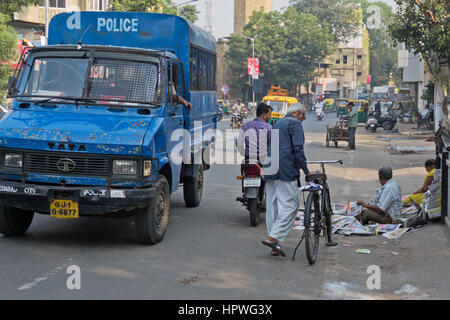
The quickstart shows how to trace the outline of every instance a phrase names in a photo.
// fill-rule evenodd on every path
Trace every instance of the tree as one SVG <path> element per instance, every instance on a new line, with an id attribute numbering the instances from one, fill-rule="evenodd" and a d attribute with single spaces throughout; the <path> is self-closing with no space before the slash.
<path id="1" fill-rule="evenodd" d="M 142 12 L 153 12 L 169 14 L 178 15 L 178 10 L 176 5 L 170 0 L 112 0 L 110 3 L 110 10 L 115 11 Z M 194 5 L 186 5 L 180 9 L 180 16 L 193 23 L 198 20 L 198 16 L 199 12 Z"/>
<path id="2" fill-rule="evenodd" d="M 180 8 L 180 16 L 184 18 L 192 23 L 195 23 L 198 19 L 198 15 L 200 12 L 195 5 L 189 5 L 189 4 Z"/>
<path id="3" fill-rule="evenodd" d="M 13 14 L 20 11 L 22 8 L 31 5 L 40 4 L 42 0 L 3 0 L 1 1 L 0 2 L 0 13 L 8 16 L 9 17 Z"/>
<path id="4" fill-rule="evenodd" d="M 443 118 L 441 126 L 448 129 L 448 113 L 446 97 L 446 93 L 448 93 L 449 77 L 450 25 L 448 22 L 449 12 L 448 0 L 396 0 L 397 8 L 392 21 L 389 26 L 389 33 L 395 43 L 403 43 L 407 49 L 420 56 L 426 64 L 434 79 L 435 85 L 439 99 L 442 104 Z M 445 67 L 442 62 L 446 63 Z"/>
<path id="5" fill-rule="evenodd" d="M 291 5 L 296 8 L 299 13 L 304 14 L 311 14 L 316 17 L 321 25 L 328 28 L 333 35 L 335 42 L 340 42 L 357 34 L 360 23 L 358 15 L 355 14 L 355 10 L 352 4 L 355 1 L 343 0 L 290 0 Z"/>
<path id="6" fill-rule="evenodd" d="M 8 78 L 12 73 L 12 63 L 15 59 L 15 48 L 17 36 L 13 28 L 6 25 L 10 18 L 4 14 L 0 14 L 0 92 L 3 92 L 0 95 L 0 102 L 3 102 L 4 98 L 4 93 L 6 92 L 8 85 Z"/>
<path id="7" fill-rule="evenodd" d="M 260 60 L 260 76 L 264 78 L 266 85 L 279 85 L 293 92 L 297 84 L 304 84 L 313 79 L 317 63 L 329 54 L 333 46 L 333 38 L 328 29 L 320 26 L 317 18 L 309 14 L 299 14 L 294 8 L 290 7 L 282 13 L 276 11 L 267 13 L 262 11 L 254 12 L 244 30 L 243 35 L 255 39 L 255 54 Z M 248 79 L 247 70 L 247 58 L 252 56 L 252 47 L 246 39 L 235 34 L 230 37 L 228 50 L 225 57 L 233 75 L 231 88 L 234 94 L 242 96 L 242 91 Z"/>
<path id="8" fill-rule="evenodd" d="M 390 37 L 387 31 L 387 28 L 393 16 L 392 8 L 384 2 L 370 2 L 367 0 L 355 0 L 353 1 L 361 3 L 363 23 L 367 26 L 370 38 L 370 72 L 372 80 L 371 81 L 372 86 L 379 86 L 388 84 L 390 80 L 390 74 L 397 75 L 397 49 L 392 45 Z"/>

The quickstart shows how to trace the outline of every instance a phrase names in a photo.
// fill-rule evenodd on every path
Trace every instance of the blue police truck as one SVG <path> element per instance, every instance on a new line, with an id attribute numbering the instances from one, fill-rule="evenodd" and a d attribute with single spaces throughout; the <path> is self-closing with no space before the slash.
<path id="1" fill-rule="evenodd" d="M 102 12 L 70 12 L 57 15 L 50 21 L 48 46 L 34 48 L 21 58 L 21 66 L 10 79 L 8 94 L 13 100 L 12 110 L 0 121 L 0 233 L 6 236 L 16 236 L 27 232 L 36 211 L 57 218 L 78 218 L 82 216 L 113 216 L 134 215 L 137 237 L 143 244 L 156 244 L 162 240 L 167 229 L 170 205 L 170 195 L 182 184 L 185 203 L 189 207 L 199 206 L 202 197 L 203 171 L 209 169 L 209 150 L 215 138 L 202 139 L 207 129 L 217 129 L 215 73 L 216 69 L 216 48 L 213 36 L 183 19 L 172 15 L 145 13 Z M 174 139 L 173 133 L 182 131 Z M 179 151 L 181 144 L 185 153 Z"/>

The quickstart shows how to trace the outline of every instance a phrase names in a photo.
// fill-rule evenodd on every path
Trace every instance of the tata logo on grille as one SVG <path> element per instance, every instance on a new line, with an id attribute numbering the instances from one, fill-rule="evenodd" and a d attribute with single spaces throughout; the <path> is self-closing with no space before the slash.
<path id="1" fill-rule="evenodd" d="M 76 166 L 76 163 L 72 160 L 68 158 L 66 158 L 59 160 L 56 164 L 59 170 L 65 172 L 69 172 L 74 170 Z"/>

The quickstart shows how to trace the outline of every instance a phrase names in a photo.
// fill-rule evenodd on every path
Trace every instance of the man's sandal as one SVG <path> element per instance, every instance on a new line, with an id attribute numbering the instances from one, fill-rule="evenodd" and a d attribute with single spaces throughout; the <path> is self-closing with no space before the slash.
<path id="1" fill-rule="evenodd" d="M 281 246 L 277 243 L 268 241 L 267 240 L 263 240 L 262 243 L 263 244 L 273 249 L 273 251 L 278 252 L 281 256 L 286 257 L 286 255 L 284 251 Z"/>

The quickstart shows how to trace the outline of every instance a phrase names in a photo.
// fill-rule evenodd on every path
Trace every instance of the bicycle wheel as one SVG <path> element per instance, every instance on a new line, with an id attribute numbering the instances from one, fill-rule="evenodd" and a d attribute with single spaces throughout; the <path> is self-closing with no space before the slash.
<path id="1" fill-rule="evenodd" d="M 307 198 L 306 202 L 304 219 L 305 231 L 305 239 L 306 253 L 308 261 L 312 266 L 315 262 L 318 254 L 321 225 L 320 226 L 321 214 L 319 200 L 319 194 L 316 192 L 310 192 Z"/>

